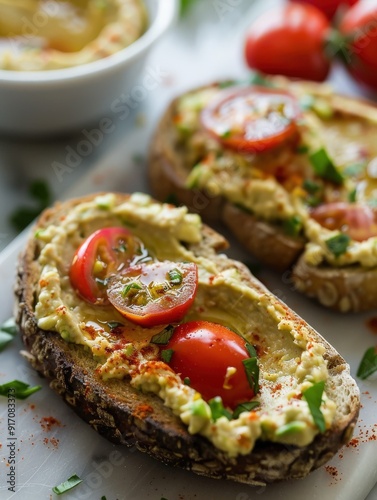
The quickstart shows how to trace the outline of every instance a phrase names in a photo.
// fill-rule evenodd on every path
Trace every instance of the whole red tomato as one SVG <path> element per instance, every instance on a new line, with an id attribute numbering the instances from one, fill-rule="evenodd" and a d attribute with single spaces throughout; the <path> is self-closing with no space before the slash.
<path id="1" fill-rule="evenodd" d="M 377 89 L 377 0 L 361 2 L 352 7 L 345 15 L 339 27 L 340 31 L 345 38 L 345 42 L 340 50 L 339 54 L 345 63 L 348 70 L 352 76 L 374 89 Z"/>
<path id="2" fill-rule="evenodd" d="M 327 18 L 331 20 L 338 11 L 340 12 L 351 6 L 355 4 L 359 0 L 292 0 L 290 1 L 301 3 L 309 4 L 315 6 L 325 14 Z"/>
<path id="3" fill-rule="evenodd" d="M 291 77 L 318 81 L 322 81 L 327 77 L 330 67 L 330 62 L 324 52 L 325 37 L 330 27 L 329 21 L 323 13 L 311 5 L 295 3 L 289 3 L 267 11 L 252 23 L 246 37 L 245 52 L 246 61 L 250 68 L 258 70 L 268 74 L 279 74 Z"/>

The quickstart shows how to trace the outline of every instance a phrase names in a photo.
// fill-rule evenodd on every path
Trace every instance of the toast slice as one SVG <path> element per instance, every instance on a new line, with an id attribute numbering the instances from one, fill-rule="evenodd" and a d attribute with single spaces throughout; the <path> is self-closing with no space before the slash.
<path id="1" fill-rule="evenodd" d="M 259 438 L 250 453 L 232 455 L 216 446 L 203 435 L 190 433 L 180 417 L 155 393 L 141 390 L 132 384 L 129 377 L 105 378 L 99 374 L 98 362 L 87 347 L 64 339 L 56 329 L 42 329 L 36 314 L 36 306 L 41 289 L 41 278 L 44 274 L 46 238 L 50 238 L 52 228 L 60 233 L 63 224 L 72 231 L 71 237 L 75 239 L 76 231 L 69 218 L 72 211 L 98 200 L 98 195 L 57 204 L 44 212 L 38 221 L 19 260 L 15 293 L 15 314 L 31 363 L 36 370 L 49 381 L 50 386 L 84 420 L 103 436 L 115 443 L 133 446 L 167 464 L 184 468 L 198 474 L 214 478 L 222 478 L 255 485 L 303 477 L 329 460 L 339 448 L 350 440 L 358 415 L 360 404 L 357 385 L 350 375 L 347 363 L 332 346 L 302 319 L 274 296 L 254 277 L 244 265 L 217 253 L 227 245 L 225 239 L 205 225 L 201 225 L 199 236 L 195 241 L 182 243 L 187 255 L 211 265 L 220 274 L 236 273 L 241 284 L 256 299 L 251 301 L 248 310 L 249 326 L 262 337 L 271 324 L 271 335 L 284 338 L 296 355 L 300 339 L 306 338 L 308 350 L 314 344 L 323 351 L 324 367 L 328 374 L 325 387 L 327 398 L 335 403 L 336 409 L 332 421 L 324 432 L 316 432 L 311 442 L 305 445 L 286 444 Z M 266 334 L 264 347 L 260 353 L 261 385 L 266 392 L 269 387 L 276 386 L 263 377 L 270 363 L 280 363 L 269 346 Z M 52 254 L 60 264 L 61 280 L 65 279 L 72 255 L 67 253 L 67 244 Z M 114 207 L 122 206 L 134 198 L 121 194 L 112 194 Z M 82 219 L 86 225 L 86 210 L 81 210 Z M 107 224 L 98 220 L 96 211 L 96 225 Z M 44 231 L 47 236 L 43 241 L 39 236 Z"/>
<path id="2" fill-rule="evenodd" d="M 243 199 L 245 203 L 237 202 L 241 194 L 257 177 L 233 166 L 229 174 L 219 171 L 214 175 L 203 168 L 203 180 L 192 182 L 193 170 L 200 160 L 213 153 L 220 156 L 224 150 L 202 127 L 199 120 L 192 124 L 192 115 L 199 112 L 191 110 L 188 115 L 188 124 L 193 130 L 179 130 L 177 123 L 185 99 L 192 102 L 197 92 L 208 92 L 219 87 L 215 85 L 205 87 L 176 98 L 167 109 L 158 125 L 150 147 L 149 166 L 149 180 L 152 193 L 159 200 L 173 199 L 189 207 L 191 211 L 199 213 L 209 223 L 220 222 L 227 226 L 241 244 L 261 262 L 279 272 L 290 270 L 292 283 L 297 290 L 317 300 L 326 307 L 343 312 L 354 312 L 372 309 L 377 306 L 377 288 L 370 285 L 377 270 L 377 263 L 349 258 L 342 260 L 329 253 L 323 241 L 325 237 L 317 238 L 315 245 L 324 247 L 321 256 L 310 260 L 306 251 L 307 245 L 313 241 L 306 230 L 288 231 L 282 221 L 267 217 L 260 210 L 256 214 L 248 205 L 247 194 Z M 315 126 L 328 141 L 335 152 L 343 160 L 348 150 L 350 160 L 345 168 L 347 175 L 341 195 L 337 184 L 325 181 L 325 191 L 330 192 L 329 199 L 338 200 L 339 196 L 347 199 L 357 194 L 360 204 L 374 203 L 372 191 L 374 181 L 365 172 L 367 160 L 363 158 L 364 167 L 357 171 L 357 160 L 351 165 L 352 156 L 359 147 L 361 155 L 365 155 L 366 144 L 372 144 L 373 133 L 377 133 L 377 108 L 370 103 L 332 93 L 327 86 L 304 82 L 293 83 L 279 77 L 271 77 L 266 80 L 278 89 L 289 90 L 301 103 L 310 98 L 318 101 L 320 109 L 313 113 Z M 299 162 L 301 153 L 293 155 L 278 148 L 274 151 L 262 154 L 257 170 L 263 177 L 265 167 L 275 163 L 279 170 L 282 164 L 287 171 Z M 309 199 L 307 203 L 314 203 L 315 196 L 302 190 L 302 186 L 295 186 L 294 191 L 300 191 Z M 236 166 L 240 156 L 238 151 L 234 152 L 234 157 L 228 150 L 228 157 Z M 368 160 L 372 162 L 377 152 L 372 145 Z M 239 186 L 238 193 L 231 192 L 228 187 L 232 183 Z M 359 247 L 353 242 L 349 254 L 354 256 Z M 255 157 L 248 155 L 245 161 L 252 167 Z M 310 216 L 311 209 L 308 204 L 304 218 Z M 347 137 L 340 142 L 340 135 L 348 130 Z M 367 189 L 363 187 L 367 181 L 371 185 Z M 192 105 L 199 107 L 204 105 L 199 102 Z M 302 217 L 302 207 L 297 213 Z M 372 247 L 368 253 L 374 255 Z M 286 187 L 278 186 L 280 191 Z M 335 235 L 334 230 L 329 236 Z M 350 174 L 355 166 L 355 172 Z"/>

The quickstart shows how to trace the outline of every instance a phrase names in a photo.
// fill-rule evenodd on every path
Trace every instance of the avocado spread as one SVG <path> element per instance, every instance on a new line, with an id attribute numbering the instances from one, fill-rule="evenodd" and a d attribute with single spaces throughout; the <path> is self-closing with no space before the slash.
<path id="1" fill-rule="evenodd" d="M 368 268 L 377 267 L 377 237 L 373 236 L 359 242 L 351 238 L 340 252 L 334 252 L 328 241 L 340 236 L 342 229 L 327 229 L 311 217 L 311 210 L 320 205 L 340 202 L 365 204 L 374 209 L 377 205 L 377 143 L 375 139 L 377 131 L 377 114 L 371 107 L 351 105 L 346 109 L 336 108 L 336 98 L 328 87 L 312 89 L 311 85 L 288 83 L 282 78 L 275 90 L 285 89 L 296 98 L 300 108 L 300 114 L 296 120 L 298 135 L 296 141 L 286 141 L 271 150 L 253 152 L 241 151 L 234 147 L 223 147 L 230 133 L 224 130 L 222 136 L 216 137 L 204 128 L 202 112 L 228 92 L 241 93 L 247 86 L 246 82 L 231 82 L 225 87 L 221 84 L 194 91 L 184 95 L 176 101 L 173 118 L 174 125 L 174 148 L 178 151 L 187 175 L 186 187 L 203 190 L 211 197 L 221 196 L 246 211 L 284 231 L 288 228 L 290 236 L 304 236 L 307 242 L 303 256 L 307 263 L 316 266 L 329 264 L 335 267 L 339 266 L 358 265 Z M 294 222 L 295 234 L 290 231 Z"/>
<path id="2" fill-rule="evenodd" d="M 302 392 L 319 382 L 326 382 L 328 377 L 327 364 L 323 356 L 325 348 L 313 339 L 309 328 L 299 319 L 291 316 L 288 309 L 262 287 L 251 287 L 236 266 L 229 266 L 225 257 L 220 255 L 216 260 L 189 249 L 191 245 L 199 245 L 202 240 L 200 216 L 187 213 L 187 208 L 156 203 L 147 195 L 135 194 L 122 201 L 114 194 L 107 194 L 74 206 L 59 223 L 40 228 L 36 234 L 41 250 L 38 259 L 41 271 L 37 292 L 35 311 L 39 328 L 57 332 L 68 342 L 84 346 L 97 362 L 97 375 L 105 380 L 112 378 L 127 378 L 138 390 L 156 393 L 187 426 L 190 433 L 200 433 L 220 449 L 232 456 L 251 453 L 256 440 L 266 440 L 301 446 L 309 444 L 319 431 Z M 260 373 L 258 394 L 253 399 L 260 404 L 253 411 L 242 411 L 237 418 L 229 419 L 224 416 L 214 419 L 208 404 L 198 392 L 184 382 L 159 356 L 158 346 L 150 342 L 151 338 L 161 331 L 162 326 L 146 329 L 129 322 L 111 306 L 93 305 L 80 298 L 72 287 L 69 277 L 69 269 L 76 250 L 86 238 L 96 230 L 108 226 L 125 226 L 143 242 L 144 248 L 138 258 L 195 262 L 199 271 L 198 290 L 193 304 L 182 322 L 203 319 L 227 326 L 257 348 Z M 321 406 L 326 430 L 330 427 L 336 410 L 335 403 L 323 392 Z"/>

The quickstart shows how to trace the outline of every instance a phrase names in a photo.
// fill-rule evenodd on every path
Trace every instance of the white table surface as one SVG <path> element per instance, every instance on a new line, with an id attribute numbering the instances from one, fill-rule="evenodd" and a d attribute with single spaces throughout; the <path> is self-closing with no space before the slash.
<path id="1" fill-rule="evenodd" d="M 161 78 L 158 86 L 136 108 L 126 120 L 116 122 L 115 130 L 110 134 L 70 173 L 65 174 L 59 180 L 52 166 L 55 161 L 66 163 L 69 149 L 75 149 L 84 137 L 82 130 L 66 137 L 44 138 L 19 138 L 0 135 L 0 250 L 4 249 L 16 236 L 16 232 L 9 223 L 9 215 L 21 205 L 34 203 L 28 194 L 28 189 L 33 179 L 45 179 L 56 199 L 62 199 L 94 190 L 103 188 L 111 175 L 114 158 L 119 159 L 119 152 L 125 143 L 124 159 L 125 163 L 135 162 L 135 156 L 145 156 L 148 141 L 159 116 L 171 98 L 185 89 L 218 79 L 247 76 L 247 69 L 243 60 L 242 43 L 245 29 L 252 15 L 279 2 L 279 0 L 256 0 L 252 2 L 245 0 L 215 2 L 210 0 L 197 3 L 187 17 L 178 23 L 153 51 L 147 63 L 147 70 L 157 71 Z M 350 95 L 368 95 L 349 79 L 342 68 L 334 67 L 329 79 L 337 90 Z M 143 180 L 135 180 L 131 188 L 142 189 L 146 186 Z M 367 500 L 377 500 L 377 485 L 368 495 Z M 127 191 L 127 181 L 119 178 L 119 189 Z M 119 168 L 114 168 L 114 175 L 119 175 Z M 96 127 L 94 123 L 88 130 Z"/>

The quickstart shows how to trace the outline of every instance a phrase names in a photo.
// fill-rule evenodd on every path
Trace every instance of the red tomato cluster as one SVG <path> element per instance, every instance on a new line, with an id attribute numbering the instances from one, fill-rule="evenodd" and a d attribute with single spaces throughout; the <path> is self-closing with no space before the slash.
<path id="1" fill-rule="evenodd" d="M 249 67 L 269 74 L 281 74 L 289 77 L 321 81 L 327 77 L 333 60 L 341 60 L 353 78 L 377 90 L 377 0 L 364 1 L 350 0 L 293 0 L 264 13 L 253 22 L 247 34 L 245 44 L 245 57 Z M 331 24 L 332 18 L 337 20 L 337 26 Z"/>

